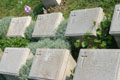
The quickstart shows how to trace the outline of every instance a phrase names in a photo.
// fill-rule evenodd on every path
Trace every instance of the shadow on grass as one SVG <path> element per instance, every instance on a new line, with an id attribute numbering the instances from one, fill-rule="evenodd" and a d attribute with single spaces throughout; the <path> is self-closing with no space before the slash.
<path id="1" fill-rule="evenodd" d="M 43 14 L 43 12 L 42 8 L 44 8 L 44 5 L 43 5 L 39 4 L 41 5 L 36 6 L 33 11 L 34 15 L 37 16 L 39 14 Z"/>

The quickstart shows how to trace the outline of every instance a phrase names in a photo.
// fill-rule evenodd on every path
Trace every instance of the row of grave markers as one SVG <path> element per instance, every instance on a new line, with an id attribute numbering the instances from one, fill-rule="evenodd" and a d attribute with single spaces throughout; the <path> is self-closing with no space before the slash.
<path id="1" fill-rule="evenodd" d="M 4 76 L 5 78 L 5 80 L 18 80 L 19 72 L 23 65 L 25 65 L 27 60 L 33 57 L 34 57 L 32 64 L 32 66 L 30 70 L 28 78 L 34 80 L 70 80 L 70 77 L 75 67 L 76 67 L 73 80 L 119 80 L 120 78 L 120 49 L 81 49 L 79 55 L 77 63 L 77 66 L 76 63 L 72 57 L 69 50 L 65 49 L 37 49 L 36 52 L 35 56 L 32 56 L 29 48 L 6 48 L 0 62 L 0 75 Z"/>
<path id="2" fill-rule="evenodd" d="M 28 78 L 30 79 L 39 80 L 43 79 L 41 80 L 70 80 L 70 76 L 72 72 L 71 71 L 75 68 L 76 64 L 76 63 L 72 57 L 69 50 L 65 49 L 37 49 L 36 52 L 35 56 L 31 55 L 33 54 L 31 53 L 29 48 L 6 48 L 0 62 L 0 74 L 2 74 L 5 78 L 7 80 L 18 80 L 19 72 L 23 65 L 25 65 L 27 60 L 31 58 L 34 58 L 32 64 L 32 66 L 30 70 L 29 76 Z"/>
<path id="3" fill-rule="evenodd" d="M 90 9 L 76 10 L 71 12 L 67 27 L 66 31 L 65 36 L 71 36 L 69 37 L 73 36 L 74 37 L 79 36 L 86 35 L 87 32 L 91 33 L 88 35 L 96 35 L 96 30 L 99 26 L 100 22 L 102 21 L 104 16 L 103 9 L 101 8 L 92 8 Z M 54 37 L 57 29 L 58 29 L 58 28 L 60 24 L 64 19 L 63 15 L 61 14 L 63 13 L 57 12 L 59 13 L 54 13 L 48 14 L 38 15 L 37 19 L 32 35 L 33 38 L 48 37 Z M 29 17 L 23 17 L 13 18 L 11 21 L 10 26 L 8 30 L 7 37 L 25 37 L 25 35 L 24 34 L 26 29 L 30 24 L 32 20 L 31 17 L 27 16 Z M 96 22 L 96 24 L 93 23 Z"/>
<path id="4" fill-rule="evenodd" d="M 101 21 L 103 20 L 104 16 L 104 14 L 103 9 L 99 7 L 100 8 L 92 8 L 88 9 L 76 10 L 72 11 L 69 18 L 66 31 L 65 34 L 65 36 L 74 37 L 80 37 L 84 35 L 90 35 L 95 36 L 96 34 L 96 29 L 98 29 Z M 60 24 L 64 19 L 62 13 L 58 12 L 59 13 L 54 13 L 48 14 L 38 15 L 36 23 L 32 34 L 32 38 L 49 37 L 54 37 L 57 30 Z M 25 35 L 24 34 L 26 29 L 30 24 L 32 20 L 31 17 L 27 16 L 28 17 L 22 17 L 14 18 L 12 19 L 8 30 L 7 37 L 25 37 Z M 119 29 L 120 23 L 119 21 L 120 17 L 120 5 L 116 5 L 115 8 L 112 22 L 111 27 L 109 33 L 115 37 L 117 43 L 120 48 L 120 40 L 119 42 L 120 36 L 120 27 Z M 89 34 L 85 34 L 88 33 L 89 31 Z"/>
<path id="5" fill-rule="evenodd" d="M 69 51 L 70 50 L 62 49 L 37 49 L 36 52 L 35 56 L 31 55 L 30 49 L 26 48 L 6 48 L 0 62 L 0 74 L 3 74 L 6 78 L 8 80 L 18 80 L 17 77 L 18 77 L 20 68 L 25 64 L 26 64 L 26 61 L 32 57 L 34 57 L 34 58 L 31 69 L 29 74 L 29 78 L 31 79 L 40 80 L 69 80 L 71 72 L 74 68 L 76 66 L 75 74 L 73 80 L 119 80 L 120 72 L 120 66 L 119 68 L 120 62 L 119 64 L 120 58 L 120 50 L 118 49 L 81 49 L 77 63 L 77 66 Z M 71 12 L 67 27 L 65 34 L 65 36 L 76 37 L 86 35 L 87 32 L 91 33 L 88 35 L 96 35 L 96 30 L 99 26 L 100 22 L 103 20 L 104 14 L 102 8 L 92 8 L 90 9 L 76 10 Z M 43 37 L 48 36 L 53 37 L 55 34 L 56 30 L 61 22 L 62 21 L 64 20 L 62 13 L 50 13 L 52 14 L 48 14 L 40 15 L 38 16 L 34 30 L 32 34 L 32 36 L 36 38 L 39 37 Z M 29 25 L 31 21 L 31 17 L 21 17 L 19 18 L 13 18 L 10 25 L 7 36 L 10 37 L 25 37 L 24 33 L 26 29 Z M 120 47 L 120 34 L 119 36 L 120 27 L 119 29 L 120 24 L 119 20 L 120 16 L 120 5 L 116 5 L 110 30 L 110 34 L 114 36 L 117 42 L 119 47 Z M 93 23 L 96 22 L 96 24 Z"/>

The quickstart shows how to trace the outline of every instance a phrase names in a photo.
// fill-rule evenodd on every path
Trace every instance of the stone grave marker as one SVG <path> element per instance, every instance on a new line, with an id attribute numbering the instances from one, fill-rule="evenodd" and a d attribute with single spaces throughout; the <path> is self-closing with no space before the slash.
<path id="1" fill-rule="evenodd" d="M 98 29 L 100 23 L 103 19 L 104 16 L 103 9 L 99 7 L 97 8 L 84 9 L 80 10 L 75 10 L 71 12 L 70 17 L 68 21 L 68 23 L 66 31 L 65 36 L 76 37 L 80 37 L 84 35 L 96 35 L 96 29 Z"/>
<path id="2" fill-rule="evenodd" d="M 19 75 L 20 68 L 26 63 L 27 59 L 29 59 L 30 55 L 31 55 L 30 50 L 31 49 L 25 48 L 6 48 L 2 57 L 0 64 L 0 74 L 4 76 L 6 79 L 7 80 L 19 80 L 17 78 Z"/>
<path id="3" fill-rule="evenodd" d="M 119 68 L 120 62 L 120 50 L 118 49 L 81 49 L 80 52 L 78 60 L 77 65 L 74 76 L 74 79 L 72 80 L 119 80 L 120 78 L 120 66 Z"/>
<path id="4" fill-rule="evenodd" d="M 26 28 L 30 25 L 32 18 L 28 16 L 24 17 L 12 18 L 10 25 L 8 30 L 7 37 L 26 37 L 24 35 Z"/>
<path id="5" fill-rule="evenodd" d="M 55 36 L 56 31 L 60 24 L 64 19 L 62 13 L 58 12 L 59 13 L 54 13 L 48 14 L 38 15 L 38 16 L 35 26 L 32 36 L 32 37 L 36 38 L 43 37 L 51 37 Z"/>
<path id="6" fill-rule="evenodd" d="M 3 53 L 1 49 L 0 50 L 0 60 L 1 60 Z"/>
<path id="7" fill-rule="evenodd" d="M 55 6 L 60 5 L 60 4 L 62 0 L 42 0 L 43 3 L 46 8 Z"/>
<path id="8" fill-rule="evenodd" d="M 69 51 L 70 50 L 62 49 L 37 49 L 36 54 L 34 58 L 33 62 L 29 76 L 30 79 L 41 80 L 69 80 L 70 78 L 71 71 L 73 70 L 76 65 L 76 63 L 72 57 Z"/>
<path id="9" fill-rule="evenodd" d="M 120 5 L 116 5 L 115 8 L 112 21 L 109 33 L 114 36 L 115 39 L 119 48 L 120 48 Z"/>

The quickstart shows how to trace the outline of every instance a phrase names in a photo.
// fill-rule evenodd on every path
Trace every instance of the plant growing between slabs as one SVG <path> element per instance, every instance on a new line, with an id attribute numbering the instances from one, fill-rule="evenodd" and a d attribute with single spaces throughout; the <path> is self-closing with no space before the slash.
<path id="1" fill-rule="evenodd" d="M 60 39 L 52 40 L 49 38 L 45 38 L 47 39 L 40 40 L 37 42 L 33 42 L 27 45 L 27 49 L 28 47 L 34 55 L 37 48 L 51 48 L 64 49 L 70 49 L 71 46 L 70 45 L 68 41 L 62 40 Z"/>
<path id="2" fill-rule="evenodd" d="M 30 80 L 28 78 L 31 67 L 32 66 L 33 58 L 32 58 L 28 60 L 27 60 L 26 64 L 22 66 L 22 67 L 19 72 L 19 75 L 18 79 L 21 80 Z"/>
<path id="3" fill-rule="evenodd" d="M 101 48 L 99 49 L 104 48 L 109 48 L 107 49 L 112 48 L 117 48 L 116 42 L 115 42 L 114 38 L 110 35 L 109 34 L 109 30 L 111 22 L 111 17 L 107 16 L 106 15 L 106 19 L 103 19 L 105 20 L 101 22 L 99 30 L 98 28 L 96 34 L 97 32 L 97 36 L 85 36 L 87 35 L 82 36 L 83 41 L 80 43 L 77 39 L 75 43 L 74 44 L 76 45 L 73 45 L 77 48 L 80 47 L 81 44 L 81 48 Z M 95 23 L 94 21 L 93 23 Z"/>
<path id="4" fill-rule="evenodd" d="M 31 12 L 31 7 L 26 5 L 25 8 L 25 12 L 29 15 Z"/>
<path id="5" fill-rule="evenodd" d="M 26 46 L 29 42 L 29 40 L 24 38 L 19 38 L 15 37 L 17 38 L 4 38 L 0 39 L 0 47 L 2 50 L 3 52 L 5 48 L 8 47 L 26 47 Z"/>
<path id="6" fill-rule="evenodd" d="M 77 48 L 81 47 L 80 46 L 80 40 L 76 40 L 76 42 L 74 42 L 74 46 Z"/>
<path id="7" fill-rule="evenodd" d="M 0 38 L 5 38 L 6 37 L 9 26 L 10 23 L 12 18 L 14 17 L 10 16 L 8 17 L 7 17 L 0 19 Z"/>
<path id="8" fill-rule="evenodd" d="M 24 8 L 27 15 L 31 16 L 34 21 L 36 18 L 36 17 L 33 12 L 30 6 L 26 5 Z"/>
<path id="9" fill-rule="evenodd" d="M 24 32 L 26 38 L 32 40 L 32 35 L 35 24 L 35 22 L 32 22 L 29 26 L 28 28 L 27 26 L 26 32 L 25 30 L 25 34 Z"/>

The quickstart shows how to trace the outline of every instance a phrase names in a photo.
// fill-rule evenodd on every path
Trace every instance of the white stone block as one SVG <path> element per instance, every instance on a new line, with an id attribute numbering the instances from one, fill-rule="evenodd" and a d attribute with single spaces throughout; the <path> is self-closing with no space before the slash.
<path id="1" fill-rule="evenodd" d="M 6 48 L 2 57 L 0 64 L 0 74 L 4 75 L 7 79 L 8 80 L 13 80 L 13 79 L 9 77 L 18 77 L 19 75 L 20 68 L 22 68 L 22 67 L 26 62 L 29 57 L 30 53 L 30 49 L 26 48 Z M 15 80 L 17 80 L 16 78 Z"/>
<path id="2" fill-rule="evenodd" d="M 74 78 L 73 80 L 119 80 L 120 78 L 120 62 L 119 64 L 120 58 L 120 50 L 118 49 L 81 49 L 80 52 L 79 57 L 77 62 L 77 66 L 75 71 Z"/>
<path id="3" fill-rule="evenodd" d="M 87 35 L 96 35 L 96 31 L 98 28 L 100 23 L 103 19 L 104 16 L 103 9 L 99 7 L 100 8 L 95 8 L 85 9 L 79 10 L 75 10 L 71 12 L 70 17 L 68 21 L 68 23 L 66 31 L 65 36 L 72 36 L 73 37 Z"/>
<path id="4" fill-rule="evenodd" d="M 120 20 L 119 22 L 120 18 L 120 5 L 116 5 L 115 8 L 112 21 L 110 31 L 109 33 L 113 35 L 118 35 L 119 34 L 120 36 L 120 26 L 119 28 L 120 24 Z"/>
<path id="5" fill-rule="evenodd" d="M 46 8 L 55 6 L 60 5 L 60 4 L 62 0 L 42 0 L 43 3 Z"/>
<path id="6" fill-rule="evenodd" d="M 0 55 L 3 53 L 1 49 L 0 50 Z"/>
<path id="7" fill-rule="evenodd" d="M 70 54 L 69 50 L 63 49 L 37 49 L 36 54 L 34 58 L 31 70 L 29 76 L 32 79 L 39 80 L 43 79 L 44 80 L 67 80 L 67 79 L 69 80 L 71 72 L 74 68 L 76 66 L 76 62 L 75 62 Z"/>
<path id="8" fill-rule="evenodd" d="M 64 19 L 62 13 L 58 12 L 60 13 L 53 13 L 49 14 L 39 15 L 38 16 L 35 26 L 32 36 L 32 37 L 36 38 L 43 37 L 51 37 L 55 36 L 56 31 L 60 24 L 63 20 Z"/>
<path id="9" fill-rule="evenodd" d="M 115 39 L 119 48 L 120 48 L 120 39 L 119 41 L 120 37 L 120 5 L 116 5 L 115 8 L 112 21 L 109 33 L 114 36 Z"/>
<path id="10" fill-rule="evenodd" d="M 7 37 L 26 37 L 24 35 L 26 28 L 30 25 L 32 18 L 28 16 L 24 17 L 12 18 L 10 25 L 8 30 Z"/>
<path id="11" fill-rule="evenodd" d="M 0 50 L 0 61 L 3 55 L 3 53 L 1 49 Z"/>

